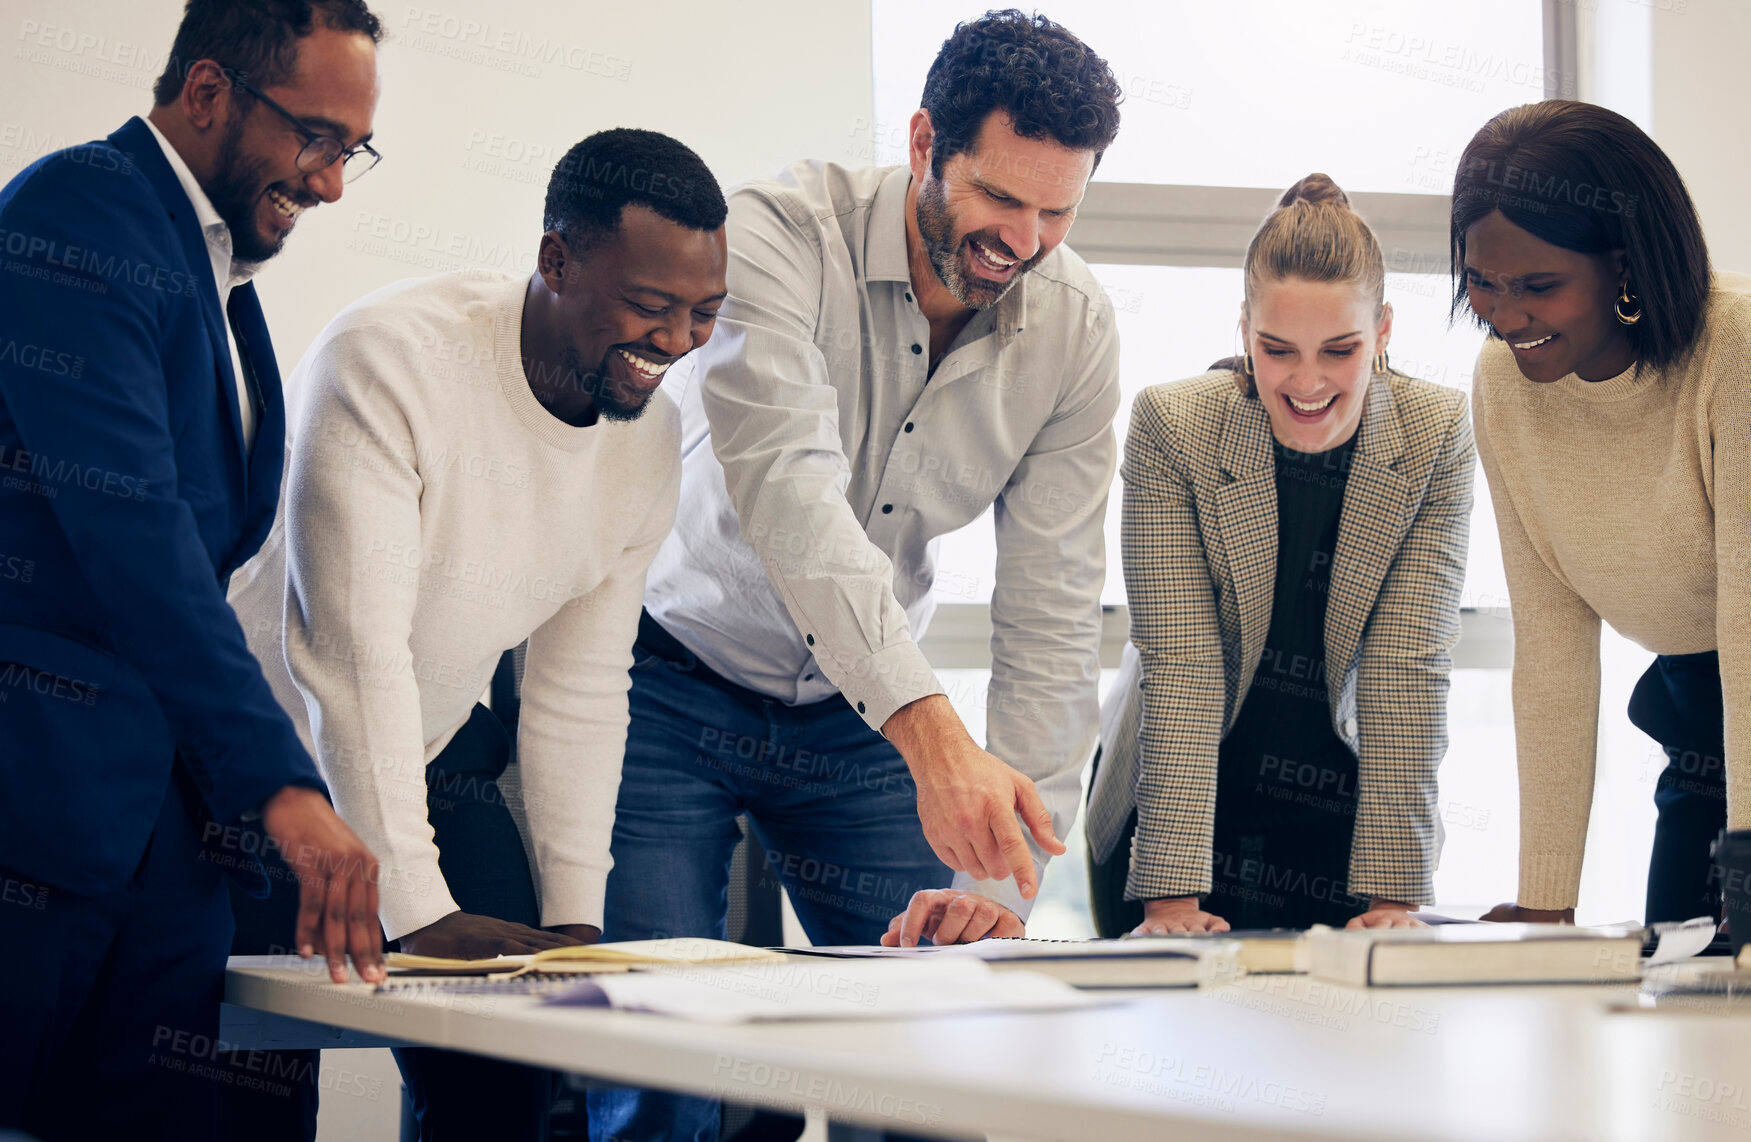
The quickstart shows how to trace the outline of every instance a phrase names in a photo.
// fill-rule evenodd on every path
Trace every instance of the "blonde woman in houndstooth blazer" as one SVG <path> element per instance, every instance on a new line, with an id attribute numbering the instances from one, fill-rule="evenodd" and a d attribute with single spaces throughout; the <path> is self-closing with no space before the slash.
<path id="1" fill-rule="evenodd" d="M 1389 370 L 1386 349 L 1392 328 L 1381 255 L 1372 234 L 1328 177 L 1313 174 L 1289 190 L 1248 247 L 1242 329 L 1248 352 L 1231 367 L 1146 390 L 1135 403 L 1124 463 L 1123 553 L 1135 653 L 1103 719 L 1103 757 L 1093 786 L 1087 825 L 1101 926 L 1164 932 L 1326 924 L 1411 926 L 1416 906 L 1430 902 L 1438 852 L 1437 767 L 1447 747 L 1445 711 L 1451 650 L 1458 635 L 1475 454 L 1464 394 Z M 1135 823 L 1124 890 L 1130 916 L 1102 873 L 1123 865 L 1122 842 Z"/>

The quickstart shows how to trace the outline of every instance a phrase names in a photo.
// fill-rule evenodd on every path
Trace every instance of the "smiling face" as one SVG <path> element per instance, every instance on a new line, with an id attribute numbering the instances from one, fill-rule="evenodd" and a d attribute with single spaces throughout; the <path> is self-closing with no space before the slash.
<path id="1" fill-rule="evenodd" d="M 1472 310 L 1509 344 L 1521 373 L 1531 381 L 1549 383 L 1573 372 L 1586 380 L 1604 380 L 1621 373 L 1635 362 L 1634 341 L 1612 311 L 1627 268 L 1621 251 L 1591 255 L 1553 245 L 1514 224 L 1498 210 L 1486 215 L 1465 232 L 1465 269 L 1468 300 Z"/>
<path id="2" fill-rule="evenodd" d="M 618 228 L 576 258 L 559 234 L 550 232 L 542 238 L 541 275 L 554 296 L 553 319 L 568 387 L 589 399 L 581 407 L 560 397 L 557 408 L 568 404 L 610 420 L 632 421 L 643 413 L 670 366 L 709 339 L 726 293 L 727 245 L 724 230 L 700 231 L 669 220 L 640 203 L 623 206 Z"/>
<path id="3" fill-rule="evenodd" d="M 1048 138 L 1024 138 L 1015 134 L 1008 113 L 997 111 L 988 116 L 972 149 L 948 158 L 939 177 L 931 172 L 930 148 L 933 137 L 928 114 L 921 110 L 913 115 L 910 154 L 916 196 L 915 223 L 919 239 L 938 284 L 963 306 L 978 310 L 995 304 L 1023 275 L 1066 238 L 1094 165 L 1094 151 L 1071 150 Z"/>
<path id="4" fill-rule="evenodd" d="M 233 90 L 211 62 L 200 64 L 213 72 L 213 107 L 220 136 L 204 189 L 232 233 L 233 256 L 246 261 L 263 262 L 279 252 L 304 209 L 338 200 L 342 192 L 342 163 L 309 174 L 298 169 L 296 160 L 308 139 L 266 104 Z M 261 89 L 313 131 L 334 136 L 349 147 L 370 138 L 377 95 L 375 47 L 367 35 L 330 29 L 320 25 L 298 44 L 297 65 L 290 82 Z"/>
<path id="5" fill-rule="evenodd" d="M 1289 449 L 1306 453 L 1324 452 L 1342 445 L 1355 434 L 1364 408 L 1375 356 L 1386 349 L 1391 330 L 1391 306 L 1379 308 L 1351 282 L 1315 282 L 1293 278 L 1262 282 L 1247 314 L 1243 310 L 1242 327 L 1248 351 L 1252 354 L 1257 395 L 1267 411 L 1275 439 Z"/>

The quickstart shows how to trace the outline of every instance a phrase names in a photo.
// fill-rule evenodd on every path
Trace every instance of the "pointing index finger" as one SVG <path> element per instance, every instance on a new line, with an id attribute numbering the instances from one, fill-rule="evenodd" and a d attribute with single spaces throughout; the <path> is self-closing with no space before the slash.
<path id="1" fill-rule="evenodd" d="M 1028 826 L 1036 841 L 1044 850 L 1053 855 L 1063 855 L 1067 850 L 1054 831 L 1051 814 L 1041 799 L 1033 782 L 1024 777 L 1017 781 L 1017 799 L 1016 810 Z"/>
<path id="2" fill-rule="evenodd" d="M 1033 899 L 1037 891 L 1037 878 L 1032 856 L 1025 841 L 1019 824 L 1013 812 L 1008 810 L 1000 810 L 993 813 L 991 825 L 1002 853 L 1004 862 L 1015 879 L 1018 890 L 1024 899 Z"/>

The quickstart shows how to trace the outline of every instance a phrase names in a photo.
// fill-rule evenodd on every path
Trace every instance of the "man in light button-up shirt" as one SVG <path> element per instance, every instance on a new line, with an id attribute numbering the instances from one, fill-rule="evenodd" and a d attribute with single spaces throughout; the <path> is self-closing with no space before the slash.
<path id="1" fill-rule="evenodd" d="M 683 410 L 683 468 L 678 525 L 650 569 L 630 693 L 631 721 L 618 800 L 604 939 L 723 934 L 735 815 L 746 811 L 763 846 L 765 872 L 784 885 L 811 940 L 826 944 L 1018 935 L 1048 854 L 1063 852 L 1097 718 L 1099 596 L 1104 578 L 1103 514 L 1115 467 L 1118 350 L 1111 306 L 1084 264 L 1062 244 L 1095 164 L 1118 130 L 1118 88 L 1107 65 L 1071 34 L 1044 18 L 997 12 L 959 26 L 936 59 L 911 128 L 908 165 L 884 171 L 805 162 L 729 196 L 729 293 L 712 340 L 671 373 Z M 993 658 L 986 753 L 967 734 L 916 642 L 930 616 L 935 540 L 990 510 L 995 513 L 998 556 L 992 600 Z M 591 1094 L 589 1120 L 595 1140 L 715 1139 L 716 1104 L 678 1096 L 602 1090 Z"/>

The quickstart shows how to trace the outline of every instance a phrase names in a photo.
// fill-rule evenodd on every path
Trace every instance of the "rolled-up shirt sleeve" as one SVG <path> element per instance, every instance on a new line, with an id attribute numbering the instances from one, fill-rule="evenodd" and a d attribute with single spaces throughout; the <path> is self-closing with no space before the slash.
<path id="1" fill-rule="evenodd" d="M 700 391 L 714 447 L 745 541 L 761 560 L 777 593 L 823 672 L 872 728 L 878 730 L 896 710 L 920 698 L 943 692 L 894 593 L 892 561 L 869 537 L 846 497 L 851 473 L 840 434 L 838 395 L 815 339 L 823 284 L 823 245 L 811 218 L 795 218 L 780 200 L 746 189 L 731 197 L 729 221 L 729 294 L 711 342 L 700 350 Z"/>

